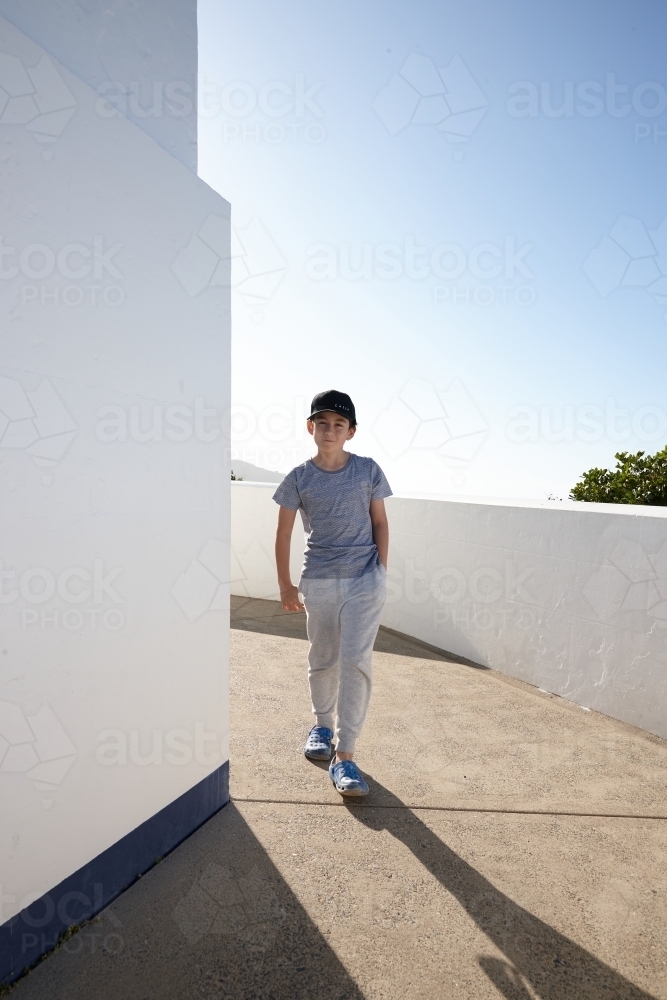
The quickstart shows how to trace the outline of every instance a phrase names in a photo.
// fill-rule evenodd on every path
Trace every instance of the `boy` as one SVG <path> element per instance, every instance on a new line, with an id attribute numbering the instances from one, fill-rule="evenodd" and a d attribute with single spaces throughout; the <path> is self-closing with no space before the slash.
<path id="1" fill-rule="evenodd" d="M 329 775 L 337 791 L 346 796 L 368 795 L 368 786 L 353 760 L 355 743 L 365 719 L 371 691 L 371 656 L 386 596 L 386 567 L 389 535 L 383 498 L 393 495 L 383 472 L 373 460 L 343 450 L 345 442 L 352 439 L 356 430 L 355 407 L 347 394 L 332 390 L 316 394 L 306 426 L 317 448 L 316 456 L 290 471 L 272 497 L 280 506 L 275 552 L 282 607 L 289 612 L 306 611 L 309 643 L 308 674 L 315 725 L 309 734 L 303 753 L 312 760 L 330 760 Z M 290 541 L 297 510 L 301 511 L 307 541 L 299 587 L 292 584 L 289 566 Z M 334 712 L 336 748 L 333 758 Z"/>

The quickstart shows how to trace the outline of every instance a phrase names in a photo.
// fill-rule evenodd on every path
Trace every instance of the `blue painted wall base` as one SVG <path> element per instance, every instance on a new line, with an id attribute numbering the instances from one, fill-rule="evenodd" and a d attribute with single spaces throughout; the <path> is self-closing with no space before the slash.
<path id="1" fill-rule="evenodd" d="M 227 761 L 195 786 L 139 826 L 0 927 L 0 984 L 4 985 L 12 982 L 56 945 L 61 935 L 71 926 L 89 920 L 154 865 L 157 859 L 165 856 L 226 804 L 229 800 L 229 765 Z"/>

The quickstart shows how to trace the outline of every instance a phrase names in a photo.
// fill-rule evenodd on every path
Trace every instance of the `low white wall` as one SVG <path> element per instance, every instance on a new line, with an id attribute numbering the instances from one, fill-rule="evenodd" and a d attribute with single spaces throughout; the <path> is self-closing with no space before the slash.
<path id="1" fill-rule="evenodd" d="M 667 738 L 667 509 L 573 503 L 443 499 L 430 497 L 391 497 L 387 502 L 391 534 L 385 625 L 656 734 Z M 277 590 L 271 555 L 277 512 L 267 487 L 233 483 L 232 496 L 232 550 L 249 552 L 251 540 L 266 556 L 254 575 L 248 561 L 243 585 L 247 593 L 268 597 Z M 292 569 L 297 582 L 301 537 L 293 539 Z M 233 582 L 232 593 L 242 593 L 238 582 Z"/>
<path id="2" fill-rule="evenodd" d="M 279 484 L 236 481 L 232 483 L 231 508 L 231 591 L 233 595 L 275 600 L 279 599 L 275 562 L 274 547 L 278 513 L 278 507 L 271 497 Z M 298 582 L 301 568 L 304 539 L 300 518 L 298 514 L 293 535 L 290 565 L 293 582 Z"/>

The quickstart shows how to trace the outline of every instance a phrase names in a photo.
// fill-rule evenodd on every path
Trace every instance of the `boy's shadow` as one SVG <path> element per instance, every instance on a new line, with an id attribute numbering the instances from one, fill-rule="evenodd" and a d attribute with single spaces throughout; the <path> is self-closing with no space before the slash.
<path id="1" fill-rule="evenodd" d="M 458 901 L 477 925 L 506 957 L 506 961 L 494 956 L 480 956 L 479 964 L 501 994 L 509 1000 L 530 1000 L 532 995 L 525 984 L 529 984 L 541 1000 L 655 1000 L 653 996 L 635 985 L 618 972 L 510 899 L 437 837 L 417 816 L 386 788 L 373 780 L 372 787 L 373 801 L 367 804 L 346 802 L 351 816 L 374 831 L 386 830 L 404 844 L 422 864 Z"/>

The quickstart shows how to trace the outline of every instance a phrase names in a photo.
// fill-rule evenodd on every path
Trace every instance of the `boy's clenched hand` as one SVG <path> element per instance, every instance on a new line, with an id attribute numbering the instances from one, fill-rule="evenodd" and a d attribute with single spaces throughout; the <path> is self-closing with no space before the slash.
<path id="1" fill-rule="evenodd" d="M 300 602 L 299 597 L 298 588 L 294 585 L 292 585 L 280 592 L 282 608 L 286 611 L 291 612 L 305 611 L 304 605 Z"/>

